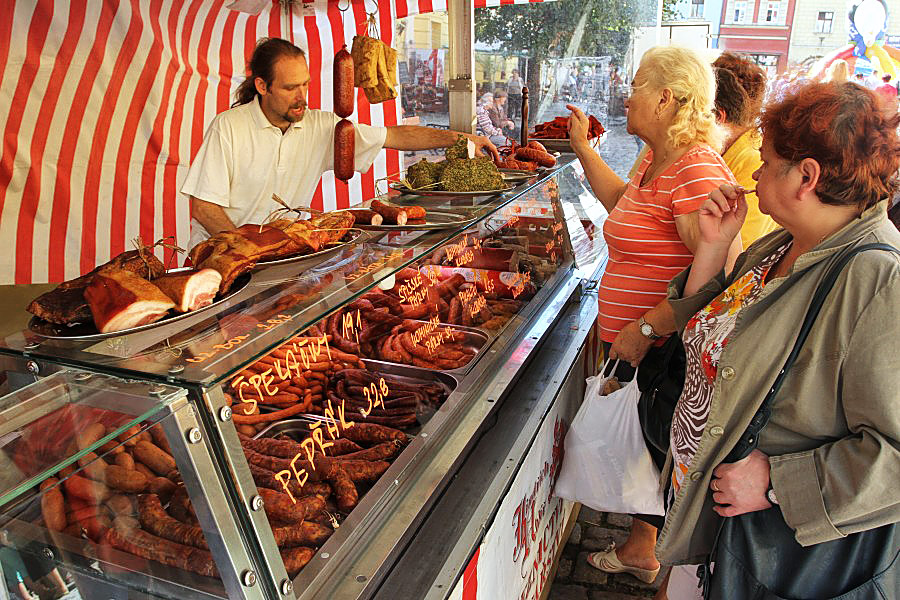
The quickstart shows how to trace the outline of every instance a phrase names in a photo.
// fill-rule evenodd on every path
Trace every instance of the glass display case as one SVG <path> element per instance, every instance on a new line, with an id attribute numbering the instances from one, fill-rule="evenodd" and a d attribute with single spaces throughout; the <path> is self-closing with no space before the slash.
<path id="1" fill-rule="evenodd" d="M 48 560 L 71 574 L 82 598 L 246 598 L 325 597 L 340 586 L 342 596 L 367 597 L 454 471 L 567 305 L 606 262 L 601 232 L 605 211 L 587 189 L 578 163 L 567 162 L 500 195 L 390 196 L 394 205 L 416 204 L 436 213 L 454 215 L 437 229 L 373 229 L 324 255 L 259 266 L 210 308 L 116 334 L 31 328 L 6 338 L 0 346 L 0 458 L 7 464 L 0 496 L 4 546 Z"/>

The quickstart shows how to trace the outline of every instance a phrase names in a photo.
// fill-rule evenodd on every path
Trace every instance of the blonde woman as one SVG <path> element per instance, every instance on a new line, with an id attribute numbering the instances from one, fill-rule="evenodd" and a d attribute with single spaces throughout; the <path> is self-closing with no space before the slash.
<path id="1" fill-rule="evenodd" d="M 849 81 L 850 77 L 849 65 L 844 59 L 837 59 L 830 64 L 827 69 L 824 81 L 829 82 L 834 82 L 839 83 Z"/>
<path id="2" fill-rule="evenodd" d="M 675 47 L 656 47 L 645 53 L 633 79 L 631 95 L 627 102 L 627 132 L 644 140 L 650 150 L 629 182 L 621 180 L 587 142 L 587 117 L 572 105 L 568 128 L 572 147 L 581 162 L 592 190 L 610 213 L 603 230 L 609 249 L 609 262 L 601 283 L 599 295 L 599 325 L 606 355 L 635 367 L 640 363 L 642 376 L 660 368 L 662 339 L 657 335 L 667 317 L 665 302 L 668 281 L 691 263 L 699 240 L 698 211 L 710 192 L 722 184 L 735 182 L 728 168 L 714 148 L 721 148 L 722 136 L 713 112 L 716 84 L 710 64 L 691 50 Z M 659 515 L 635 515 L 629 539 L 623 546 L 588 556 L 590 565 L 609 573 L 628 573 L 652 583 L 660 568 L 654 553 L 657 531 L 663 520 Z M 731 265 L 741 250 L 740 238 L 735 239 L 729 258 Z M 627 367 L 616 372 L 621 381 L 632 379 Z M 660 468 L 666 455 L 649 448 Z"/>

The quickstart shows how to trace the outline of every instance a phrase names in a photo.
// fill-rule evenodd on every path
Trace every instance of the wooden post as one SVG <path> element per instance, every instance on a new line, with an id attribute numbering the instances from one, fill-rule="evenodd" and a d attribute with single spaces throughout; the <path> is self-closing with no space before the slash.
<path id="1" fill-rule="evenodd" d="M 522 147 L 527 146 L 528 142 L 529 116 L 529 94 L 527 86 L 522 88 L 521 126 L 520 142 Z"/>

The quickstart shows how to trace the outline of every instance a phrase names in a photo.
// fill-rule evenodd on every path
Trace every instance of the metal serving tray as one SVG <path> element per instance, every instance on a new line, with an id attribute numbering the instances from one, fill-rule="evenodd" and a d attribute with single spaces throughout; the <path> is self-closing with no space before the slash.
<path id="1" fill-rule="evenodd" d="M 412 368 L 423 371 L 451 374 L 455 377 L 463 377 L 469 372 L 480 357 L 486 350 L 489 344 L 490 336 L 481 329 L 463 326 L 442 323 L 438 323 L 438 327 L 449 327 L 455 330 L 466 334 L 466 339 L 463 343 L 468 346 L 475 349 L 476 353 L 473 357 L 465 366 L 455 369 L 444 370 L 430 369 L 423 367 L 419 367 L 377 359 L 362 358 L 365 363 L 370 362 L 380 364 Z M 376 343 L 388 335 L 392 335 L 389 333 L 374 339 L 373 343 Z M 412 321 L 422 323 L 428 323 L 428 321 L 411 319 Z"/>
<path id="2" fill-rule="evenodd" d="M 364 364 L 371 371 L 390 375 L 404 383 L 413 385 L 425 383 L 430 384 L 437 384 L 443 388 L 448 397 L 457 387 L 459 382 L 458 378 L 450 373 L 417 367 L 369 359 L 363 359 Z M 273 437 L 282 433 L 290 435 L 297 432 L 309 433 L 309 424 L 321 421 L 323 417 L 319 415 L 300 414 L 296 417 L 271 424 L 259 431 L 254 437 Z M 411 437 L 431 418 L 438 407 L 420 405 L 417 409 L 417 415 L 418 425 L 402 429 Z"/>

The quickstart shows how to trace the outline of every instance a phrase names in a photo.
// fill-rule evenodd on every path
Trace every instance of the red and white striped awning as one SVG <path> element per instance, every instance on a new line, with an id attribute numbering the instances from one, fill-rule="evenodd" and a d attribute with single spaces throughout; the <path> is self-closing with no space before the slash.
<path id="1" fill-rule="evenodd" d="M 146 242 L 172 235 L 182 247 L 189 238 L 189 202 L 178 191 L 212 116 L 230 107 L 233 89 L 243 80 L 245 62 L 260 36 L 285 37 L 306 50 L 312 77 L 308 105 L 328 110 L 332 108 L 332 56 L 366 26 L 365 0 L 353 0 L 343 20 L 336 1 L 316 0 L 305 5 L 302 17 L 296 10 L 288 27 L 276 0 L 256 16 L 226 9 L 226 0 L 16 0 L 13 6 L 0 12 L 0 122 L 4 134 L 0 159 L 0 238 L 5 250 L 0 256 L 0 284 L 56 282 L 82 274 L 128 248 L 138 235 Z M 326 173 L 315 195 L 313 206 L 326 209 L 345 207 L 375 195 L 375 180 L 400 170 L 399 153 L 390 150 L 380 155 L 372 169 L 344 184 Z M 396 17 L 446 8 L 445 0 L 381 0 L 378 17 L 382 40 L 391 45 Z M 354 121 L 379 125 L 397 125 L 400 115 L 397 100 L 373 106 L 359 93 Z M 494 0 L 476 0 L 479 6 Z"/>

